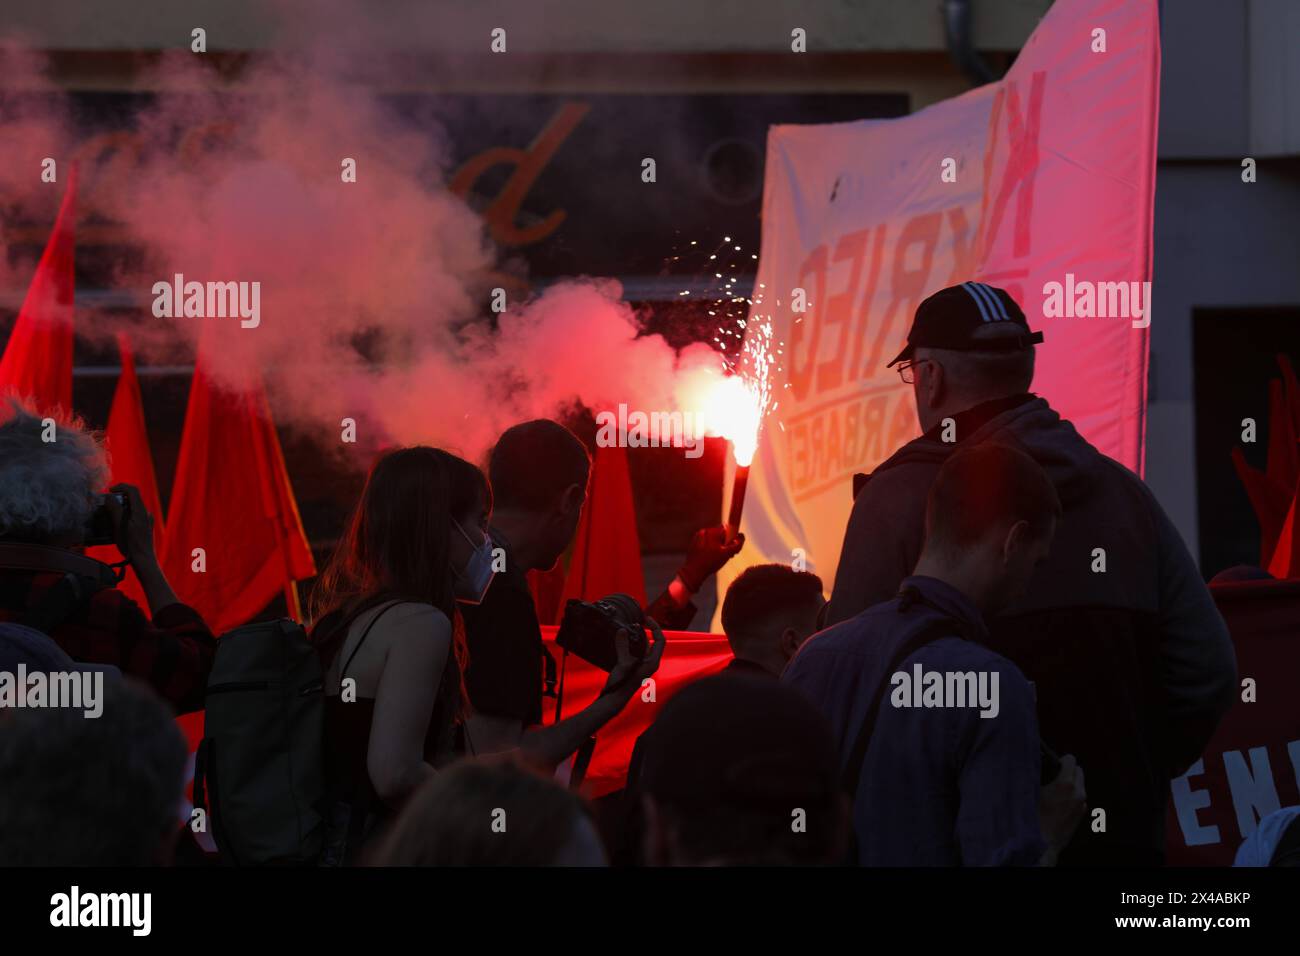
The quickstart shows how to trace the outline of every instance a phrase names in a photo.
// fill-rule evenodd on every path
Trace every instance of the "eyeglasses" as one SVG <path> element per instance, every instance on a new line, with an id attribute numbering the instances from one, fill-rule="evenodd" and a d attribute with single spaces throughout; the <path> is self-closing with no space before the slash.
<path id="1" fill-rule="evenodd" d="M 915 380 L 914 368 L 920 365 L 931 361 L 927 359 L 916 360 L 908 361 L 901 364 L 896 369 L 899 374 L 902 381 L 906 384 L 913 384 Z"/>

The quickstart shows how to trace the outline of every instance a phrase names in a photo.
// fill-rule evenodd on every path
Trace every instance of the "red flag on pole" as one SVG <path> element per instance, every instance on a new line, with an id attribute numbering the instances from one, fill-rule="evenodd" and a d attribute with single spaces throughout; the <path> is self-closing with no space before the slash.
<path id="1" fill-rule="evenodd" d="M 70 415 L 72 408 L 72 368 L 74 289 L 74 234 L 76 175 L 74 168 L 69 175 L 67 186 L 56 221 L 8 340 L 0 365 L 0 393 L 10 392 L 28 400 L 36 411 L 47 413 L 60 409 Z"/>
<path id="2" fill-rule="evenodd" d="M 154 519 L 153 533 L 155 548 L 162 555 L 164 540 L 164 523 L 159 492 L 146 428 L 141 395 L 132 352 L 126 336 L 118 335 L 122 371 L 117 384 L 109 416 L 105 442 L 110 462 L 111 483 L 128 483 L 137 486 L 146 507 Z M 120 589 L 147 610 L 144 593 L 133 570 L 128 568 Z M 120 561 L 121 557 L 116 547 L 107 546 L 87 549 L 88 556 L 107 563 Z"/>
<path id="3" fill-rule="evenodd" d="M 205 370 L 202 344 L 194 372 L 167 523 L 164 570 L 181 599 L 199 611 L 217 634 L 237 626 L 258 614 L 279 591 L 284 590 L 292 614 L 298 614 L 293 582 L 316 574 L 315 563 L 303 530 L 270 411 L 259 379 L 240 392 L 224 388 L 213 381 Z"/>
<path id="4" fill-rule="evenodd" d="M 1296 498 L 1294 497 L 1285 518 L 1272 555 L 1266 567 L 1270 574 L 1279 579 L 1287 579 L 1299 576 L 1300 569 L 1297 565 L 1295 530 L 1296 506 Z"/>
<path id="5" fill-rule="evenodd" d="M 533 597 L 537 612 L 539 623 L 546 625 L 555 625 L 560 623 L 566 576 L 562 561 L 549 571 L 530 570 L 526 575 L 530 591 Z"/>
<path id="6" fill-rule="evenodd" d="M 1249 466 L 1239 446 L 1232 449 L 1231 455 L 1239 477 L 1249 497 L 1261 529 L 1261 550 L 1260 565 L 1278 577 L 1292 577 L 1295 503 L 1300 482 L 1300 388 L 1288 358 L 1279 354 L 1276 359 L 1282 374 L 1281 379 L 1269 381 L 1268 447 L 1265 470 L 1261 471 Z"/>
<path id="7" fill-rule="evenodd" d="M 597 447 L 588 495 L 576 534 L 575 550 L 565 581 L 563 599 L 596 600 L 610 593 L 619 592 L 633 596 L 643 608 L 646 602 L 640 550 L 626 450 L 620 447 Z"/>

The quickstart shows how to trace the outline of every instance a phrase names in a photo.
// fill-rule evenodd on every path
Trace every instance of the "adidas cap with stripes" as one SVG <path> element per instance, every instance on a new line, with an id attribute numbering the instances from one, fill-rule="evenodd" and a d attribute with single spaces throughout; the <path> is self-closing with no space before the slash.
<path id="1" fill-rule="evenodd" d="M 1043 333 L 1031 331 L 1021 308 L 1005 290 L 975 281 L 969 281 L 942 290 L 926 298 L 918 307 L 907 340 L 907 345 L 886 367 L 891 367 L 900 362 L 910 359 L 916 347 L 942 348 L 955 350 L 1012 351 L 1028 348 L 1043 341 Z M 974 339 L 975 330 L 991 323 L 1013 323 L 1023 329 L 1024 335 L 980 340 Z"/>

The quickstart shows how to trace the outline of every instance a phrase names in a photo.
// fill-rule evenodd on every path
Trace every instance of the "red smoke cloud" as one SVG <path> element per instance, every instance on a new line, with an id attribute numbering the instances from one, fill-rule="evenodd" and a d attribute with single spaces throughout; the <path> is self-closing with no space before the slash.
<path id="1" fill-rule="evenodd" d="M 575 280 L 552 287 L 529 302 L 510 298 L 494 329 L 486 319 L 493 287 L 517 290 L 474 212 L 446 188 L 445 134 L 425 118 L 417 122 L 395 116 L 374 92 L 372 62 L 366 88 L 347 82 L 344 57 L 322 48 L 268 56 L 242 71 L 233 89 L 198 53 L 167 54 L 141 85 L 160 92 L 133 120 L 141 147 L 134 155 L 114 150 L 81 160 L 81 181 L 100 215 L 121 224 L 142 255 L 119 268 L 112 282 L 140 302 L 132 315 L 78 310 L 77 334 L 107 339 L 125 327 L 144 362 L 190 357 L 205 324 L 218 334 L 211 372 L 235 386 L 251 368 L 261 371 L 278 421 L 317 434 L 325 445 L 338 444 L 341 418 L 358 420 L 362 447 L 391 442 L 440 444 L 477 457 L 505 426 L 525 418 L 552 415 L 575 400 L 597 410 L 622 402 L 644 410 L 674 410 L 682 374 L 721 369 L 721 358 L 706 345 L 693 346 L 680 356 L 658 336 L 639 336 L 639 324 L 612 281 Z M 0 143 L 11 160 L 0 165 L 0 189 L 20 202 L 3 217 L 7 221 L 49 222 L 63 186 L 40 183 L 40 160 L 48 155 L 65 164 L 85 134 L 71 122 L 63 99 L 41 77 L 41 60 L 17 47 L 0 59 L 0 90 L 46 90 L 48 95 L 0 99 Z M 261 321 L 257 328 L 241 328 L 238 318 L 155 318 L 151 312 L 154 282 L 170 282 L 177 272 L 187 280 L 261 283 Z M 341 181 L 343 159 L 356 160 L 356 183 Z M 25 265 L 2 277 L 9 288 L 21 287 Z M 364 32 L 350 35 L 349 58 L 364 50 Z"/>

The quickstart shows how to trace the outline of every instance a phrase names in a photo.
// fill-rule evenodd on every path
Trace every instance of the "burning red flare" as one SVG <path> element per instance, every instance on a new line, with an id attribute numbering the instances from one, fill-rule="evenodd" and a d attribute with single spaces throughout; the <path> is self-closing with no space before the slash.
<path id="1" fill-rule="evenodd" d="M 750 465 L 755 454 L 763 418 L 763 410 L 761 400 L 753 386 L 742 375 L 732 375 L 723 378 L 718 382 L 707 401 L 707 431 L 712 434 L 728 438 L 732 444 L 733 452 L 737 465 L 746 467 Z"/>

